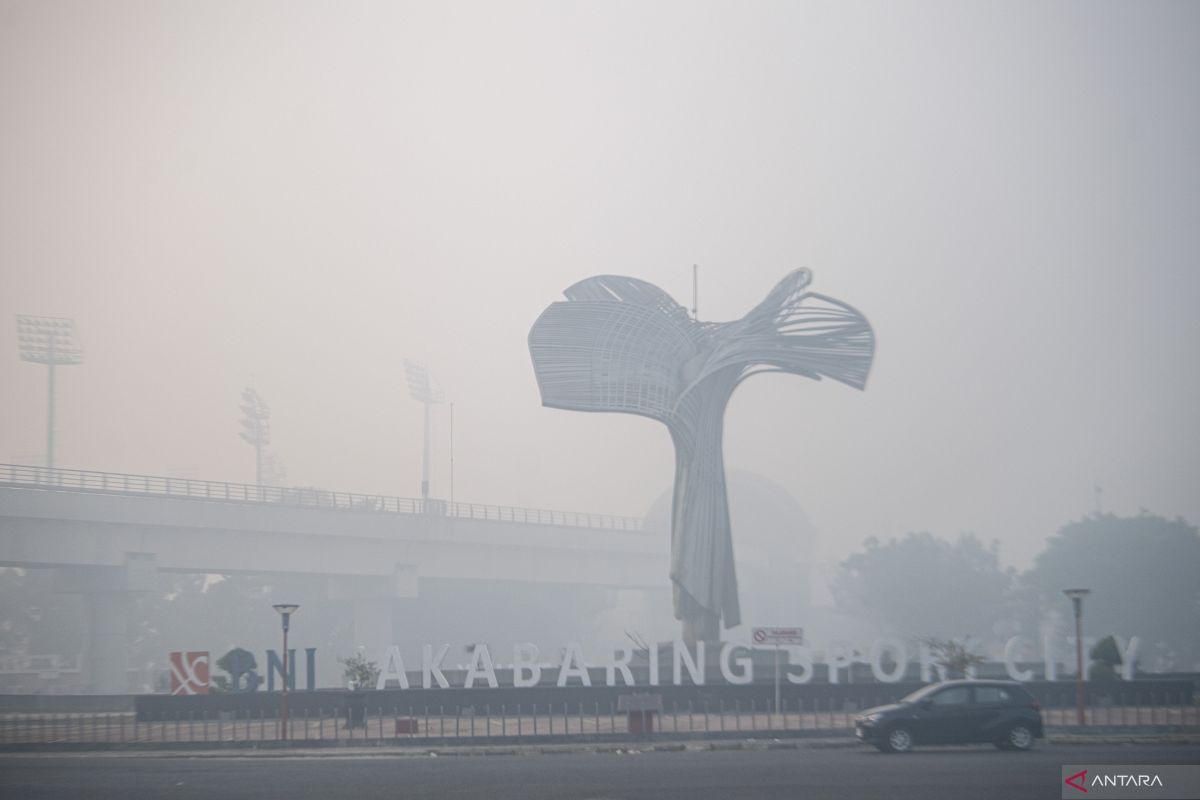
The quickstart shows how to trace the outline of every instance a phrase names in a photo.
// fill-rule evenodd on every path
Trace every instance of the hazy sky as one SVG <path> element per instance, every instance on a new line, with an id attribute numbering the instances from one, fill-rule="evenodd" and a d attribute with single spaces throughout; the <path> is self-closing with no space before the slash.
<path id="1" fill-rule="evenodd" d="M 0 316 L 11 332 L 0 366 L 0 462 L 39 463 L 44 447 L 45 368 L 18 360 L 12 321 L 18 312 L 76 318 L 87 363 L 60 371 L 58 461 L 60 466 L 252 482 L 253 451 L 237 437 L 239 390 L 252 380 L 273 411 L 274 445 L 294 485 L 418 495 L 422 408 L 407 397 L 402 359 L 427 360 L 455 405 L 455 499 L 640 515 L 672 479 L 673 453 L 665 427 L 639 417 L 542 409 L 524 338 L 538 313 L 574 281 L 599 272 L 636 275 L 688 300 L 693 262 L 701 266 L 700 317 L 739 318 L 789 269 L 812 268 L 814 289 L 858 306 L 877 329 L 877 358 L 866 392 L 791 376 L 761 376 L 745 383 L 728 407 L 727 464 L 766 475 L 792 491 L 817 529 L 825 558 L 840 558 L 867 538 L 918 530 L 999 538 L 1005 560 L 1022 566 L 1059 525 L 1093 509 L 1093 485 L 1103 485 L 1106 510 L 1200 517 L 1200 383 L 1197 379 L 1200 287 L 1200 5 L 1192 3 L 478 3 L 56 2 L 0 0 Z M 448 494 L 447 409 L 437 410 L 434 494 Z"/>

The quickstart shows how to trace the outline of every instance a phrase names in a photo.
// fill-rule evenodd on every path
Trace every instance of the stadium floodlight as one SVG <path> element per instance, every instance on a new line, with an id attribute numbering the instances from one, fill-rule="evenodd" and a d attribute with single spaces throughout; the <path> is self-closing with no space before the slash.
<path id="1" fill-rule="evenodd" d="M 73 319 L 25 315 L 17 315 L 17 340 L 21 360 L 47 365 L 48 371 L 46 468 L 54 469 L 55 429 L 56 366 L 73 365 L 82 363 L 83 355 Z"/>
<path id="2" fill-rule="evenodd" d="M 429 477 L 431 454 L 431 406 L 445 402 L 444 392 L 440 388 L 435 386 L 426 365 L 405 359 L 406 377 L 411 397 L 424 405 L 424 438 L 421 480 L 421 494 L 423 502 L 429 500 Z"/>
<path id="3" fill-rule="evenodd" d="M 246 387 L 242 392 L 241 409 L 243 413 L 241 423 L 243 430 L 238 434 L 242 439 L 255 448 L 256 458 L 256 485 L 263 486 L 263 448 L 270 442 L 270 430 L 269 425 L 270 409 L 252 387 Z"/>

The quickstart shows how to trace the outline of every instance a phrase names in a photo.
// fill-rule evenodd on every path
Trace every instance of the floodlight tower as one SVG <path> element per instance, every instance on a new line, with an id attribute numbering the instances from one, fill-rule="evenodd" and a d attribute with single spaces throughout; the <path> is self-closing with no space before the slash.
<path id="1" fill-rule="evenodd" d="M 421 480 L 421 496 L 423 501 L 428 502 L 430 484 L 429 480 L 431 452 L 431 406 L 445 401 L 444 392 L 433 385 L 427 366 L 405 359 L 406 375 L 411 397 L 424 404 L 424 437 Z"/>
<path id="2" fill-rule="evenodd" d="M 241 408 L 243 412 L 241 423 L 243 429 L 238 435 L 246 442 L 255 447 L 256 457 L 256 485 L 263 486 L 263 448 L 270 442 L 269 409 L 253 387 L 248 387 L 242 390 Z"/>
<path id="3" fill-rule="evenodd" d="M 54 469 L 55 425 L 56 366 L 82 364 L 82 349 L 77 336 L 74 320 L 70 319 L 24 315 L 17 315 L 17 335 L 20 357 L 24 360 L 47 365 L 48 370 L 46 468 Z"/>

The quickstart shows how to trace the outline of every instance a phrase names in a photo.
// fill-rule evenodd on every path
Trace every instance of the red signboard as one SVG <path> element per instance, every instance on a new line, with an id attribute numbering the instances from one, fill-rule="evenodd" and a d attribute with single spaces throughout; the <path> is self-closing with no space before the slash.
<path id="1" fill-rule="evenodd" d="M 171 678 L 171 695 L 186 695 L 207 694 L 209 690 L 209 653 L 205 651 L 184 652 L 176 651 L 169 654 Z"/>

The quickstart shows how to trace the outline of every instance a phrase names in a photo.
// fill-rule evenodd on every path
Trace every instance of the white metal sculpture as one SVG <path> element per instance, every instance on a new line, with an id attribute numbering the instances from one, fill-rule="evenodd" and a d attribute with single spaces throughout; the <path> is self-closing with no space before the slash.
<path id="1" fill-rule="evenodd" d="M 867 320 L 852 307 L 827 296 L 805 291 L 812 274 L 803 268 L 790 273 L 743 319 L 724 323 L 700 322 L 658 287 L 638 279 L 606 275 L 585 279 L 564 291 L 567 300 L 548 306 L 529 331 L 529 346 L 544 406 L 573 410 L 636 413 L 666 424 L 675 446 L 676 464 L 672 513 L 671 578 L 673 582 L 675 615 L 682 623 L 685 642 L 718 640 L 722 618 L 727 629 L 741 623 L 722 455 L 723 416 L 731 393 L 744 378 L 763 372 L 789 372 L 818 380 L 825 376 L 859 389 L 864 388 L 874 352 L 874 334 Z"/>

